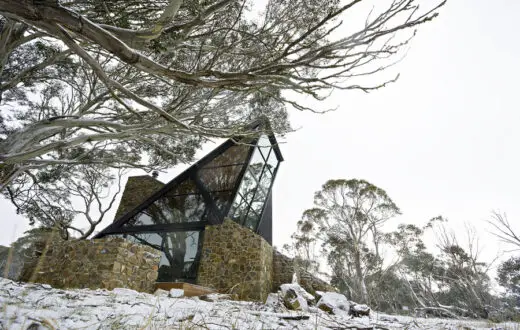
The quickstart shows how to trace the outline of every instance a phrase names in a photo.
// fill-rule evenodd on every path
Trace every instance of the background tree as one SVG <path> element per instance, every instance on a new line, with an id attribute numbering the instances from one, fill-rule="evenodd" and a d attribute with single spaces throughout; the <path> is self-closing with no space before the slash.
<path id="1" fill-rule="evenodd" d="M 320 272 L 320 264 L 318 256 L 319 244 L 316 231 L 318 228 L 313 220 L 315 219 L 322 210 L 318 209 L 309 209 L 304 212 L 302 219 L 297 222 L 297 227 L 296 232 L 291 235 L 292 245 L 286 245 L 284 248 L 294 255 L 294 258 L 300 268 L 305 271 L 316 274 L 316 273 Z"/>
<path id="2" fill-rule="evenodd" d="M 502 286 L 507 289 L 507 293 L 517 298 L 518 304 L 520 303 L 520 257 L 514 256 L 506 260 L 500 264 L 497 271 L 497 275 L 498 283 Z"/>
<path id="3" fill-rule="evenodd" d="M 35 262 L 35 256 L 41 252 L 48 239 L 53 239 L 53 231 L 51 228 L 43 227 L 35 227 L 25 232 L 24 235 L 11 244 L 9 248 L 3 247 L 0 250 L 0 276 L 2 276 L 14 280 L 29 279 L 32 274 L 29 274 L 30 270 L 34 268 L 32 266 L 26 267 Z"/>
<path id="4" fill-rule="evenodd" d="M 399 209 L 386 193 L 385 191 L 364 180 L 350 179 L 352 180 L 329 180 L 323 185 L 321 190 L 315 193 L 314 203 L 316 208 L 306 212 L 309 222 L 315 226 L 317 238 L 322 242 L 327 252 L 328 263 L 332 269 L 333 283 L 348 293 L 353 300 L 364 302 L 369 302 L 369 290 L 367 284 L 367 278 L 382 268 L 381 247 L 383 235 L 380 229 L 385 222 L 400 213 Z"/>
<path id="5" fill-rule="evenodd" d="M 493 211 L 491 218 L 488 222 L 493 228 L 494 230 L 493 234 L 496 236 L 502 241 L 514 247 L 514 251 L 520 250 L 520 237 L 516 234 L 511 225 L 505 213 L 501 213 L 497 211 Z"/>
<path id="6" fill-rule="evenodd" d="M 12 202 L 17 208 L 17 212 L 28 218 L 31 225 L 38 224 L 44 227 L 58 229 L 63 239 L 74 237 L 80 239 L 88 238 L 105 217 L 107 213 L 113 206 L 118 195 L 121 191 L 121 183 L 123 171 L 119 170 L 114 173 L 102 166 L 94 165 L 80 165 L 73 168 L 65 165 L 53 167 L 46 171 L 39 171 L 34 175 L 19 178 L 16 186 L 6 188 L 7 194 Z"/>
<path id="7" fill-rule="evenodd" d="M 251 2 L 233 0 L 209 1 L 171 1 L 131 2 L 78 0 L 63 2 L 1 0 L 0 5 L 0 80 L 1 102 L 0 189 L 12 183 L 15 179 L 58 164 L 71 165 L 93 163 L 116 167 L 160 168 L 187 160 L 206 138 L 228 137 L 244 131 L 251 120 L 260 117 L 270 118 L 276 132 L 288 132 L 287 105 L 300 110 L 313 110 L 298 102 L 304 94 L 322 100 L 332 88 L 370 90 L 379 88 L 396 79 L 378 75 L 399 58 L 399 50 L 407 44 L 417 26 L 433 19 L 445 1 L 440 1 L 424 11 L 418 0 L 394 0 L 373 9 L 366 21 L 348 35 L 334 37 L 344 16 L 358 9 L 365 1 L 268 1 L 257 18 L 252 19 Z M 59 94 L 65 92 L 42 108 L 32 106 L 34 95 Z M 367 85 L 366 76 L 375 78 Z"/>
<path id="8" fill-rule="evenodd" d="M 429 221 L 423 229 L 413 225 L 400 225 L 398 230 L 388 235 L 388 240 L 394 247 L 401 260 L 396 269 L 411 299 L 410 306 L 417 311 L 447 317 L 455 317 L 466 316 L 487 318 L 493 298 L 490 293 L 489 265 L 479 260 L 478 239 L 475 232 L 470 229 L 467 230 L 467 242 L 466 247 L 459 243 L 457 238 L 445 225 L 446 220 L 441 217 L 436 217 Z M 438 253 L 433 253 L 428 250 L 423 242 L 423 237 L 425 230 L 431 228 L 436 229 L 438 234 Z"/>

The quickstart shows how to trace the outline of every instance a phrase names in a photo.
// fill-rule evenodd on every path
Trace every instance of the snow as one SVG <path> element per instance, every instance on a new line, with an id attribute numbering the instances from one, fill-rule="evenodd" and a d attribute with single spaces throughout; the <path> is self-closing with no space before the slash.
<path id="1" fill-rule="evenodd" d="M 184 290 L 182 289 L 177 289 L 173 288 L 175 289 L 170 289 L 169 294 L 170 297 L 175 298 L 179 298 L 184 296 Z"/>
<path id="2" fill-rule="evenodd" d="M 293 283 L 289 284 L 281 284 L 280 289 L 284 295 L 289 289 L 295 290 L 293 291 L 297 293 L 297 294 L 301 296 L 308 301 L 314 301 L 315 297 L 307 291 L 297 283 Z"/>
<path id="3" fill-rule="evenodd" d="M 120 288 L 111 291 L 82 289 L 68 290 L 55 289 L 46 285 L 18 283 L 0 277 L 0 329 L 141 329 L 323 329 L 353 328 L 420 329 L 459 329 L 463 327 L 478 329 L 516 329 L 520 328 L 520 324 L 510 324 L 494 325 L 486 321 L 425 319 L 401 316 L 393 316 L 372 312 L 370 317 L 352 318 L 346 315 L 330 315 L 316 308 L 310 308 L 308 313 L 289 311 L 275 304 L 269 305 L 251 302 L 220 300 L 213 302 L 203 301 L 195 297 L 185 297 L 175 298 L 164 295 L 153 295 Z"/>
<path id="4" fill-rule="evenodd" d="M 335 315 L 347 315 L 350 307 L 350 303 L 347 298 L 343 295 L 335 292 L 323 292 L 320 299 L 317 304 L 317 306 L 323 305 L 327 305 L 332 310 Z"/>

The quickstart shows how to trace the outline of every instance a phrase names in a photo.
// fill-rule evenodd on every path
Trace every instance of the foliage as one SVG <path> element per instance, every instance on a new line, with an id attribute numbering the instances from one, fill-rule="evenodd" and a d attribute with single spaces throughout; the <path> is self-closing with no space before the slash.
<path id="1" fill-rule="evenodd" d="M 80 165 L 73 167 L 65 165 L 60 165 L 39 171 L 34 175 L 18 178 L 16 186 L 6 188 L 8 196 L 17 209 L 18 213 L 28 217 L 32 226 L 36 223 L 48 228 L 58 228 L 63 239 L 68 239 L 70 235 L 82 239 L 89 237 L 111 208 L 121 190 L 121 180 L 124 172 L 120 170 L 115 173 L 108 171 L 104 166 L 94 165 Z"/>
<path id="2" fill-rule="evenodd" d="M 322 100 L 335 88 L 369 90 L 378 89 L 394 79 L 379 74 L 398 59 L 401 50 L 415 33 L 415 28 L 435 18 L 444 2 L 440 0 L 429 8 L 420 8 L 416 0 L 393 0 L 375 7 L 365 22 L 354 25 L 351 34 L 335 37 L 343 18 L 357 10 L 363 15 L 362 0 L 344 2 L 336 0 L 317 3 L 305 1 L 268 1 L 263 8 L 254 7 L 254 2 L 232 0 L 206 1 L 157 0 L 149 2 L 131 2 L 78 0 L 63 2 L 1 0 L 0 5 L 0 82 L 1 103 L 0 188 L 9 185 L 18 177 L 56 165 L 101 164 L 113 167 L 134 167 L 152 170 L 191 160 L 196 149 L 209 138 L 230 136 L 250 133 L 248 123 L 257 118 L 269 118 L 275 132 L 288 132 L 287 107 L 315 111 L 302 103 L 299 94 Z"/>
<path id="3" fill-rule="evenodd" d="M 27 231 L 8 248 L 4 247 L 0 250 L 0 275 L 13 280 L 19 280 L 23 278 L 28 279 L 31 274 L 24 274 L 30 267 L 26 266 L 34 262 L 34 257 L 44 244 L 44 242 L 50 238 L 52 233 L 52 229 L 44 227 L 36 227 Z"/>
<path id="4" fill-rule="evenodd" d="M 411 224 L 400 224 L 393 232 L 383 232 L 382 225 L 401 212 L 384 190 L 364 180 L 349 180 L 328 180 L 315 195 L 315 207 L 305 211 L 293 237 L 293 246 L 298 255 L 315 263 L 326 260 L 331 276 L 331 283 L 354 301 L 369 302 L 375 309 L 390 312 L 401 312 L 404 306 L 420 314 L 429 314 L 447 317 L 457 317 L 464 316 L 485 318 L 497 315 L 499 300 L 491 294 L 490 279 L 488 275 L 489 266 L 479 259 L 478 238 L 470 226 L 466 228 L 467 244 L 460 244 L 454 233 L 447 228 L 445 219 L 439 216 L 432 219 L 423 227 Z M 513 270 L 516 265 L 512 261 L 501 266 L 502 283 L 515 283 L 516 275 Z M 437 250 L 430 250 L 423 241 L 426 231 L 434 231 L 437 235 Z M 322 247 L 321 259 L 307 252 L 318 246 Z"/>
<path id="5" fill-rule="evenodd" d="M 352 180 L 330 180 L 325 183 L 320 191 L 316 192 L 314 202 L 316 207 L 305 211 L 302 220 L 298 225 L 298 231 L 293 237 L 296 247 L 305 250 L 319 242 L 323 248 L 329 265 L 332 270 L 332 283 L 336 285 L 352 299 L 368 303 L 370 299 L 366 280 L 382 270 L 382 259 L 380 253 L 380 246 L 383 236 L 379 229 L 385 222 L 400 212 L 398 208 L 385 191 L 364 180 L 350 179 Z"/>
<path id="6" fill-rule="evenodd" d="M 497 272 L 497 279 L 499 284 L 508 290 L 508 293 L 518 297 L 520 297 L 520 256 L 512 256 L 507 260 L 503 261 L 499 266 Z"/>

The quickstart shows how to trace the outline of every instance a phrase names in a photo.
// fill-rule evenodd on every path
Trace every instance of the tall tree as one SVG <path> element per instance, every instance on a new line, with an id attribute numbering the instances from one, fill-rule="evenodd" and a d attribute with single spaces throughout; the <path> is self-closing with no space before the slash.
<path id="1" fill-rule="evenodd" d="M 399 58 L 400 51 L 414 34 L 416 27 L 435 18 L 445 1 L 439 0 L 423 10 L 419 0 L 392 0 L 377 4 L 365 21 L 347 35 L 336 34 L 344 17 L 363 15 L 364 0 L 311 2 L 307 0 L 287 1 L 269 0 L 257 18 L 251 11 L 253 2 L 234 0 L 207 1 L 157 0 L 145 2 L 81 0 L 65 1 L 0 0 L 0 94 L 2 98 L 0 122 L 0 190 L 18 178 L 51 166 L 93 163 L 116 167 L 141 167 L 147 169 L 171 166 L 177 162 L 189 160 L 204 139 L 247 133 L 247 123 L 256 118 L 268 116 L 277 132 L 289 131 L 286 107 L 315 111 L 301 102 L 303 94 L 322 101 L 333 88 L 370 91 L 396 79 L 379 74 Z M 50 101 L 35 105 L 40 95 Z"/>
<path id="2" fill-rule="evenodd" d="M 381 244 L 384 234 L 380 231 L 382 224 L 401 212 L 385 191 L 366 181 L 357 179 L 345 180 L 328 180 L 315 195 L 314 201 L 316 208 L 310 214 L 309 220 L 316 226 L 316 235 L 322 241 L 328 252 L 328 259 L 333 272 L 333 278 L 349 291 L 352 298 L 358 301 L 369 302 L 369 297 L 366 277 L 381 268 Z"/>

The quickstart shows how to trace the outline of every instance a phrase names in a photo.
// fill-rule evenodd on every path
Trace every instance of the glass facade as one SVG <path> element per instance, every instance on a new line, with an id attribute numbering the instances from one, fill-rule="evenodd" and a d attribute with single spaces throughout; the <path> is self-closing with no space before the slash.
<path id="1" fill-rule="evenodd" d="M 160 190 L 134 209 L 115 221 L 95 237 L 101 237 L 109 235 L 121 236 L 135 242 L 147 245 L 162 251 L 163 255 L 159 267 L 158 281 L 194 281 L 196 277 L 205 225 L 218 225 L 228 218 L 258 233 L 271 243 L 271 188 L 280 162 L 282 158 L 274 136 L 261 135 L 258 139 L 242 139 L 238 144 L 230 139 L 168 183 Z"/>

